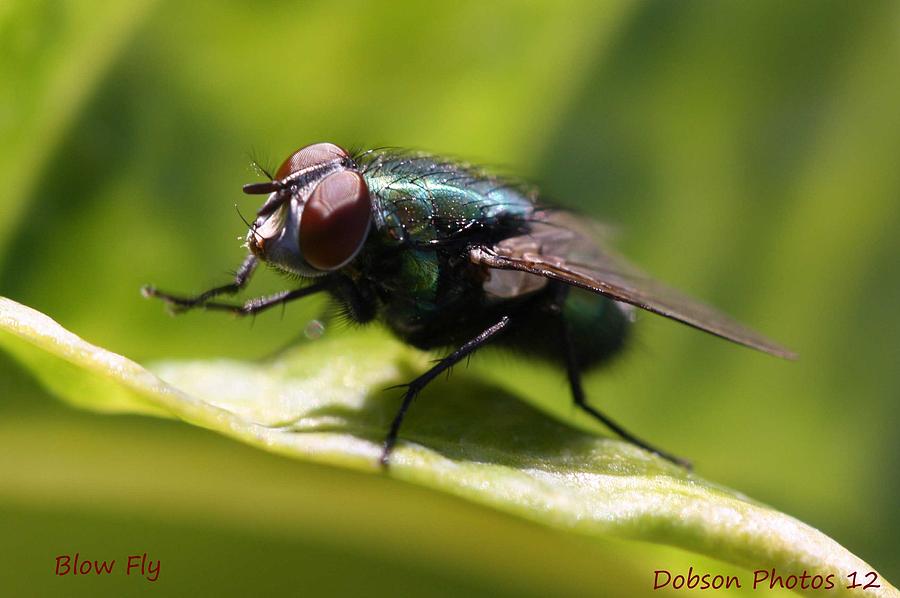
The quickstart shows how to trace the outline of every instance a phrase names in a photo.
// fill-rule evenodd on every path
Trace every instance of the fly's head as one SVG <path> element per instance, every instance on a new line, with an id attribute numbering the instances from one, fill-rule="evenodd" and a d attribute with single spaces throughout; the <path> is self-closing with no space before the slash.
<path id="1" fill-rule="evenodd" d="M 316 277 L 341 268 L 355 257 L 365 243 L 372 221 L 371 199 L 365 180 L 346 151 L 332 143 L 318 143 L 298 149 L 282 163 L 271 181 L 244 185 L 244 192 L 250 194 L 269 194 L 247 234 L 247 246 L 259 259 L 281 270 L 306 277 Z"/>

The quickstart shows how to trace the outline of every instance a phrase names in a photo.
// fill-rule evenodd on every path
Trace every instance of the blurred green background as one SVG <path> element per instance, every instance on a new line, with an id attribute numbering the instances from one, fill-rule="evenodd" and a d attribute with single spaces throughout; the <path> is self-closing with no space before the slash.
<path id="1" fill-rule="evenodd" d="M 291 150 L 311 142 L 408 146 L 471 158 L 538 181 L 550 197 L 618 225 L 622 250 L 651 273 L 715 304 L 800 352 L 802 360 L 790 365 L 647 316 L 630 358 L 588 380 L 592 399 L 649 439 L 695 461 L 700 475 L 744 492 L 822 530 L 896 582 L 900 577 L 900 406 L 900 68 L 900 4 L 893 2 L 551 2 L 391 3 L 341 2 L 174 3 L 28 0 L 0 3 L 0 294 L 39 309 L 90 341 L 143 362 L 164 357 L 258 357 L 290 341 L 318 311 L 314 302 L 246 323 L 207 313 L 172 319 L 137 294 L 142 283 L 196 291 L 224 280 L 243 255 L 236 238 L 246 231 L 233 206 L 251 214 L 259 199 L 242 197 L 239 185 L 254 180 L 250 157 L 275 165 Z M 599 542 L 549 530 L 452 498 L 382 478 L 289 461 L 174 422 L 81 413 L 57 403 L 4 354 L 0 357 L 0 584 L 26 594 L 164 591 L 170 594 L 272 592 L 455 595 L 630 595 L 650 588 L 652 569 L 698 566 L 725 573 L 730 567 L 670 549 L 620 541 Z M 146 552 L 164 562 L 158 586 L 121 577 L 99 580 L 53 577 L 53 557 L 77 551 L 94 559 Z M 260 292 L 278 288 L 278 278 L 267 274 L 253 288 Z M 568 401 L 562 377 L 552 385 Z"/>

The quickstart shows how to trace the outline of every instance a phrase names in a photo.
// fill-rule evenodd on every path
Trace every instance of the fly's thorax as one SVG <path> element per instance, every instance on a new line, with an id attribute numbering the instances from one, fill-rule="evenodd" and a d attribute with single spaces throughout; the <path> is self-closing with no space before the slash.
<path id="1" fill-rule="evenodd" d="M 359 166 L 373 197 L 374 224 L 385 243 L 411 246 L 438 245 L 455 242 L 481 241 L 488 243 L 510 234 L 533 213 L 536 192 L 524 186 L 505 181 L 466 164 L 449 161 L 425 154 L 384 151 L 367 153 Z"/>
<path id="2" fill-rule="evenodd" d="M 248 185 L 244 190 L 249 193 L 270 192 L 248 233 L 247 246 L 262 261 L 280 270 L 305 277 L 317 277 L 342 268 L 352 261 L 365 243 L 372 222 L 372 202 L 365 180 L 347 153 L 333 144 L 322 143 L 304 147 L 295 152 L 283 163 L 270 183 Z"/>

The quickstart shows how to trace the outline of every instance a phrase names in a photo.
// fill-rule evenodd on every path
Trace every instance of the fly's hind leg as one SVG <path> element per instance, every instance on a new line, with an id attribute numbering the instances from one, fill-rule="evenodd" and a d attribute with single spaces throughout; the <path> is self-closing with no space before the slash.
<path id="1" fill-rule="evenodd" d="M 250 253 L 235 273 L 234 282 L 213 288 L 193 296 L 179 296 L 161 291 L 150 285 L 145 286 L 140 290 L 145 297 L 154 297 L 164 300 L 177 314 L 198 307 L 208 307 L 209 300 L 222 295 L 233 295 L 246 287 L 258 264 L 258 260 L 255 255 Z"/>
<path id="2" fill-rule="evenodd" d="M 558 318 L 568 378 L 575 405 L 605 425 L 623 439 L 655 454 L 675 464 L 688 469 L 692 467 L 690 462 L 673 455 L 658 448 L 632 434 L 607 416 L 587 403 L 581 381 L 581 372 L 578 366 L 577 356 L 568 323 L 560 313 Z"/>
<path id="3" fill-rule="evenodd" d="M 412 401 L 422 389 L 436 377 L 470 355 L 476 350 L 486 344 L 497 335 L 507 328 L 510 322 L 510 316 L 505 316 L 495 324 L 479 334 L 446 357 L 437 362 L 433 367 L 407 385 L 405 395 L 384 442 L 382 455 L 380 459 L 381 466 L 386 467 L 397 440 L 399 431 L 406 413 Z"/>

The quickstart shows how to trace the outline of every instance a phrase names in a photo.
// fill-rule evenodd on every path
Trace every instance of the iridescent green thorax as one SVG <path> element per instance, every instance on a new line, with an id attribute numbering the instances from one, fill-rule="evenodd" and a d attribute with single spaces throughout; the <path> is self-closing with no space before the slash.
<path id="1" fill-rule="evenodd" d="M 451 162 L 427 155 L 377 151 L 354 157 L 355 165 L 363 176 L 372 200 L 373 225 L 365 245 L 348 272 L 357 282 L 371 285 L 380 300 L 379 317 L 404 339 L 421 338 L 420 345 L 433 336 L 432 327 L 443 321 L 457 321 L 473 310 L 479 310 L 484 296 L 477 269 L 467 259 L 468 246 L 490 245 L 502 239 L 527 232 L 535 207 L 536 191 L 464 164 Z"/>
<path id="2" fill-rule="evenodd" d="M 449 162 L 432 156 L 412 154 L 397 154 L 387 151 L 368 153 L 359 158 L 359 166 L 373 198 L 375 232 L 390 242 L 431 245 L 464 240 L 523 222 L 533 213 L 536 194 L 534 190 L 484 173 L 468 165 Z"/>

